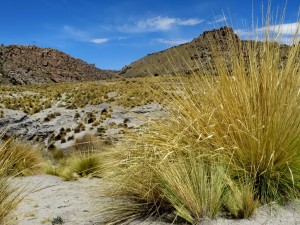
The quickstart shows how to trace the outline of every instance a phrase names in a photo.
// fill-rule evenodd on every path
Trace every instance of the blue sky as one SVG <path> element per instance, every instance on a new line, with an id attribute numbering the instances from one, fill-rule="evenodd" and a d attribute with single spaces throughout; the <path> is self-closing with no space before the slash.
<path id="1" fill-rule="evenodd" d="M 260 29 L 264 29 L 261 24 L 262 4 L 267 7 L 268 0 L 155 0 L 24 0 L 0 0 L 1 11 L 0 18 L 1 23 L 0 40 L 1 44 L 36 45 L 42 47 L 49 47 L 57 49 L 90 63 L 95 63 L 97 67 L 107 69 L 120 69 L 124 66 L 148 54 L 168 48 L 189 41 L 198 36 L 204 31 L 220 27 L 226 24 L 224 20 L 224 15 L 231 26 L 243 36 L 247 36 L 246 28 L 250 28 L 252 21 L 252 11 Z M 283 30 L 287 37 L 291 36 L 297 22 L 299 5 L 298 0 L 288 0 Z M 281 13 L 286 0 L 272 0 L 272 6 L 273 16 L 275 17 L 277 6 Z"/>

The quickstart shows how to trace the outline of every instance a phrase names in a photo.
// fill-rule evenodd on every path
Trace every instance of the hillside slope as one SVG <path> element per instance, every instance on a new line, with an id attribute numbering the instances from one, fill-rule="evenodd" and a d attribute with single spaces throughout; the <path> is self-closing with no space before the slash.
<path id="1" fill-rule="evenodd" d="M 257 56 L 259 56 L 262 50 L 262 43 L 258 42 L 241 40 L 234 32 L 232 28 L 226 26 L 216 30 L 207 31 L 202 34 L 188 43 L 173 47 L 166 50 L 150 54 L 134 62 L 122 69 L 119 73 L 120 76 L 127 77 L 141 77 L 149 75 L 159 76 L 162 75 L 170 75 L 178 73 L 181 74 L 189 74 L 200 70 L 205 73 L 210 74 L 214 74 L 214 60 L 220 56 L 227 64 L 230 67 L 231 54 L 243 54 L 244 59 L 247 60 L 247 46 L 254 44 L 257 48 Z M 290 46 L 284 45 L 279 46 L 276 42 L 269 45 L 280 47 L 282 50 L 282 58 L 285 58 L 288 50 Z"/>
<path id="2" fill-rule="evenodd" d="M 105 79 L 114 76 L 115 71 L 103 70 L 96 68 L 95 65 L 89 64 L 79 59 L 75 59 L 69 55 L 54 49 L 48 48 L 41 48 L 34 46 L 29 46 L 9 45 L 9 46 L 0 46 L 0 84 L 30 84 L 49 83 L 81 81 L 90 80 Z"/>

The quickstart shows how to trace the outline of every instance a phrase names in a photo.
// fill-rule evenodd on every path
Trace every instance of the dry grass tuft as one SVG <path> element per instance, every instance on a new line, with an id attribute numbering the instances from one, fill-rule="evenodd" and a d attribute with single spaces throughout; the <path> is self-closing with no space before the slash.
<path id="1" fill-rule="evenodd" d="M 12 186 L 11 178 L 12 178 L 11 174 L 16 174 L 11 172 L 12 164 L 18 164 L 19 160 L 14 157 L 15 155 L 8 151 L 10 143 L 8 141 L 0 144 L 0 194 L 0 224 L 11 224 L 12 218 L 12 214 L 22 199 L 22 189 L 17 186 Z"/>
<path id="2" fill-rule="evenodd" d="M 103 170 L 103 157 L 99 152 L 90 150 L 86 150 L 81 152 L 79 151 L 73 152 L 69 154 L 62 159 L 60 159 L 56 164 L 49 163 L 46 170 L 46 173 L 52 175 L 61 177 L 66 180 L 75 180 L 81 177 L 101 177 Z"/>
<path id="3" fill-rule="evenodd" d="M 32 146 L 31 144 L 17 141 L 11 139 L 6 142 L 5 147 L 3 151 L 6 151 L 8 155 L 9 153 L 10 155 L 10 159 L 7 163 L 5 173 L 9 176 L 25 176 L 37 174 L 42 172 L 45 160 L 43 158 L 41 150 L 37 148 Z"/>
<path id="4" fill-rule="evenodd" d="M 216 162 L 208 163 L 194 155 L 190 155 L 186 157 L 179 156 L 176 160 L 176 162 L 168 162 L 159 166 L 156 172 L 158 175 L 158 184 L 160 187 L 161 197 L 163 197 L 164 201 L 170 204 L 175 211 L 175 215 L 193 224 L 205 217 L 215 218 L 221 210 L 223 203 L 223 197 L 226 190 L 226 174 L 221 162 Z"/>
<path id="5" fill-rule="evenodd" d="M 226 194 L 224 198 L 224 207 L 228 212 L 230 217 L 240 219 L 249 218 L 254 214 L 256 210 L 259 205 L 259 201 L 258 200 L 255 196 L 255 191 L 251 182 L 246 183 L 245 181 L 240 181 L 235 183 L 235 184 L 230 181 L 228 183 L 230 189 Z"/>
<path id="6" fill-rule="evenodd" d="M 101 148 L 101 141 L 92 134 L 88 133 L 85 133 L 84 135 L 75 139 L 74 148 L 78 151 L 91 150 Z"/>
<path id="7" fill-rule="evenodd" d="M 90 134 L 84 134 L 81 138 L 77 138 L 75 141 L 74 149 L 71 149 L 64 153 L 63 150 L 54 150 L 61 153 L 60 156 L 62 157 L 56 157 L 56 161 L 48 164 L 46 171 L 46 173 L 52 175 L 59 176 L 66 180 L 74 180 L 80 177 L 101 177 L 104 169 L 103 168 L 104 160 L 103 151 L 105 147 L 94 135 Z"/>
<path id="8" fill-rule="evenodd" d="M 163 80 L 155 92 L 158 99 L 165 98 L 164 104 L 168 115 L 162 120 L 149 122 L 142 134 L 133 136 L 119 148 L 117 170 L 114 175 L 114 180 L 120 187 L 112 194 L 120 198 L 128 200 L 128 204 L 119 209 L 113 209 L 116 216 L 115 223 L 123 216 L 131 220 L 142 216 L 173 214 L 190 223 L 196 223 L 206 216 L 213 218 L 223 211 L 232 217 L 239 218 L 248 218 L 254 213 L 257 206 L 275 201 L 280 203 L 300 197 L 300 90 L 300 76 L 299 45 L 292 45 L 289 50 L 275 43 L 270 26 L 265 35 L 264 42 L 255 41 L 235 43 L 234 36 L 227 34 L 229 50 L 227 58 L 223 58 L 216 42 L 210 41 L 213 52 L 212 68 L 217 76 L 212 76 L 199 65 L 199 70 L 188 77 L 178 76 L 170 80 L 167 91 Z M 280 39 L 280 33 L 273 36 Z"/>

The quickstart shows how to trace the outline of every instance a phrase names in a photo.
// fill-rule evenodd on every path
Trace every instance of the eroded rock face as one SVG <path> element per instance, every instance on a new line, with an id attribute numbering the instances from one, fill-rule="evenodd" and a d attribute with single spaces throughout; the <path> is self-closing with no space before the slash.
<path id="1" fill-rule="evenodd" d="M 97 69 L 94 64 L 89 64 L 79 59 L 75 59 L 69 55 L 54 49 L 48 48 L 41 48 L 34 46 L 29 46 L 10 45 L 8 46 L 0 46 L 0 83 L 11 84 L 38 84 L 43 83 L 66 82 L 93 80 L 112 78 L 115 75 L 116 71 L 105 70 Z"/>

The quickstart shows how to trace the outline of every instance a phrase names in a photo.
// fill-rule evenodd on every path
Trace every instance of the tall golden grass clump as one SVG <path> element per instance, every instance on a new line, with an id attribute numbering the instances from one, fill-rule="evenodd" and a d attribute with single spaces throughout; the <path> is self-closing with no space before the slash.
<path id="1" fill-rule="evenodd" d="M 44 160 L 42 155 L 40 151 L 32 146 L 28 143 L 23 143 L 10 139 L 4 142 L 0 142 L 0 224 L 12 224 L 13 219 L 12 214 L 13 212 L 24 196 L 23 188 L 17 185 L 12 185 L 11 179 L 15 177 L 20 176 L 24 176 L 36 174 L 42 172 L 44 164 Z"/>
<path id="2" fill-rule="evenodd" d="M 36 171 L 36 164 L 34 163 L 39 163 L 41 161 L 36 161 L 37 156 L 33 156 L 31 152 L 25 152 L 25 149 L 31 151 L 33 149 L 29 149 L 24 146 L 22 147 L 16 145 L 10 140 L 0 143 L 0 224 L 12 224 L 13 219 L 12 214 L 23 197 L 22 190 L 19 186 L 12 185 L 11 178 L 18 175 L 28 175 L 32 171 Z"/>
<path id="3" fill-rule="evenodd" d="M 155 91 L 158 99 L 165 98 L 167 117 L 149 122 L 141 134 L 128 138 L 127 143 L 123 143 L 117 152 L 119 159 L 114 180 L 119 186 L 114 193 L 117 197 L 126 199 L 125 203 L 110 210 L 114 212 L 113 223 L 128 221 L 141 216 L 172 214 L 175 219 L 182 219 L 190 223 L 196 223 L 205 217 L 214 218 L 222 212 L 229 217 L 240 218 L 248 218 L 253 214 L 258 205 L 275 201 L 281 203 L 299 197 L 300 183 L 300 77 L 299 44 L 287 47 L 274 42 L 280 40 L 280 32 L 273 35 L 273 27 L 267 26 L 263 41 L 241 41 L 227 28 L 223 29 L 228 48 L 225 57 L 215 38 L 208 39 L 213 56 L 208 68 L 199 62 L 198 70 L 188 77 L 178 75 L 171 81 L 167 93 L 165 89 L 165 84 Z M 298 36 L 298 30 L 295 34 L 295 42 Z"/>
<path id="4" fill-rule="evenodd" d="M 27 176 L 42 173 L 45 165 L 45 160 L 43 155 L 42 150 L 37 147 L 32 146 L 30 143 L 23 142 L 10 139 L 7 143 L 7 150 L 11 156 L 11 160 L 8 164 L 7 170 L 7 174 L 11 176 Z"/>

